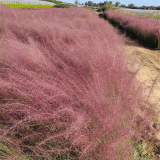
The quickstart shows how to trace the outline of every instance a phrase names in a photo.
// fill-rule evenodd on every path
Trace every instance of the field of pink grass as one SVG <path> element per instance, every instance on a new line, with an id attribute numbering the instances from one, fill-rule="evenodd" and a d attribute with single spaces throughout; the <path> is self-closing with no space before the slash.
<path id="1" fill-rule="evenodd" d="M 140 36 L 145 37 L 149 39 L 153 39 L 153 41 L 156 41 L 160 39 L 160 21 L 155 19 L 142 17 L 138 16 L 127 15 L 125 14 L 114 11 L 105 11 L 104 13 L 107 17 L 112 19 L 113 20 L 118 21 L 122 27 L 126 29 L 130 29 L 136 36 Z"/>
<path id="2" fill-rule="evenodd" d="M 0 144 L 4 146 L 13 146 L 15 151 L 14 153 L 4 150 L 1 152 L 0 157 L 6 159 L 16 159 L 16 153 L 29 159 L 41 160 L 42 159 L 71 160 L 75 159 L 90 160 L 103 160 L 108 159 L 112 160 L 127 159 L 132 159 L 135 151 L 133 139 L 139 140 L 150 121 L 149 115 L 144 121 L 135 111 L 142 107 L 142 94 L 143 88 L 139 86 L 133 74 L 129 74 L 123 53 L 124 47 L 123 40 L 114 31 L 108 22 L 98 18 L 94 11 L 81 8 L 58 9 L 34 11 L 36 10 L 21 10 L 0 6 Z"/>

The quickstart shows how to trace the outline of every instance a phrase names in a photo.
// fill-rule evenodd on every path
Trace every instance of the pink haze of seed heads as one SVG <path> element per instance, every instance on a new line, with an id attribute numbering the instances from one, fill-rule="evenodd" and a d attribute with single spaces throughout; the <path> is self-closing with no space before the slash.
<path id="1" fill-rule="evenodd" d="M 135 84 L 138 84 L 132 74 L 129 74 L 126 66 L 125 57 L 123 56 L 124 44 L 122 40 L 114 31 L 108 22 L 98 18 L 94 11 L 81 8 L 58 9 L 54 8 L 51 10 L 30 10 L 12 9 L 4 6 L 0 6 L 0 111 L 1 127 L 0 138 L 7 143 L 15 144 L 15 149 L 19 150 L 28 157 L 38 159 L 39 154 L 47 159 L 77 159 L 126 159 L 133 152 L 133 148 L 129 140 L 134 137 L 138 137 L 137 118 L 135 111 L 141 106 L 141 91 L 136 89 Z M 143 124 L 140 129 L 143 130 L 146 125 Z"/>
<path id="2" fill-rule="evenodd" d="M 138 34 L 142 33 L 148 35 L 148 36 L 152 36 L 156 38 L 154 39 L 159 39 L 160 37 L 160 21 L 155 19 L 142 17 L 136 16 L 128 15 L 121 13 L 119 13 L 115 11 L 105 11 L 104 14 L 108 16 L 108 17 L 113 19 L 114 20 L 118 20 L 123 27 L 127 29 L 134 29 L 132 30 Z"/>

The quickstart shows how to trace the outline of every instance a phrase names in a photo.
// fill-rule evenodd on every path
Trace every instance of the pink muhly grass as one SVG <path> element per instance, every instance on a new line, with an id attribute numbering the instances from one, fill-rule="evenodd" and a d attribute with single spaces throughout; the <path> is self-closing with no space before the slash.
<path id="1" fill-rule="evenodd" d="M 137 118 L 136 109 L 140 109 L 142 99 L 141 90 L 135 86 L 136 81 L 128 72 L 123 51 L 124 44 L 119 36 L 117 35 L 109 24 L 98 18 L 93 11 L 82 9 L 73 8 L 67 9 L 37 10 L 39 11 L 12 9 L 0 5 L 0 16 L 5 23 L 1 25 L 3 32 L 0 33 L 0 110 L 1 128 L 0 139 L 14 145 L 30 158 L 35 158 L 44 157 L 50 159 L 77 159 L 127 159 L 134 151 L 133 147 L 130 140 L 135 136 L 140 137 L 134 132 L 141 133 L 137 127 Z M 149 122 L 144 123 L 143 129 L 147 126 Z M 130 150 L 121 149 L 128 147 Z"/>
<path id="2" fill-rule="evenodd" d="M 105 14 L 111 18 L 116 20 L 120 21 L 120 24 L 126 28 L 133 28 L 135 30 L 139 30 L 137 31 L 142 32 L 150 35 L 157 36 L 155 35 L 159 36 L 156 38 L 159 38 L 160 36 L 159 27 L 160 29 L 160 22 L 159 20 L 151 19 L 153 18 L 148 18 L 137 16 L 128 15 L 121 13 L 120 13 L 113 11 L 106 11 Z"/>
<path id="3" fill-rule="evenodd" d="M 119 13 L 115 11 L 105 11 L 104 14 L 109 18 L 115 21 L 118 21 L 123 28 L 131 31 L 137 36 L 138 36 L 145 41 L 150 41 L 151 38 L 156 44 L 156 41 L 160 39 L 160 21 L 155 19 L 142 17 L 138 16 L 127 15 L 122 13 Z"/>

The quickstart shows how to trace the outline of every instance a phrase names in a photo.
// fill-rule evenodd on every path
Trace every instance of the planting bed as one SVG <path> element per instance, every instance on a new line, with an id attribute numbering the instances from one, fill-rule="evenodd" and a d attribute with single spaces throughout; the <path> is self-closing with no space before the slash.
<path id="1" fill-rule="evenodd" d="M 142 139 L 146 142 L 151 140 L 155 140 L 152 133 L 147 132 L 152 119 L 153 111 L 145 106 L 149 104 L 144 103 L 143 90 L 142 85 L 135 78 L 135 73 L 128 73 L 127 63 L 123 54 L 124 46 L 123 40 L 116 34 L 108 22 L 98 18 L 94 11 L 81 8 L 58 9 L 54 8 L 51 10 L 23 10 L 0 6 L 0 159 L 27 159 L 64 160 L 87 159 L 98 160 L 138 159 L 142 154 L 138 151 L 141 149 Z M 147 158 L 154 158 L 154 154 L 147 154 Z M 136 111 L 143 111 L 143 116 Z"/>
<path id="2" fill-rule="evenodd" d="M 142 42 L 142 44 L 152 48 L 156 48 L 160 49 L 160 21 L 158 20 L 153 19 L 149 18 L 135 16 L 119 13 L 115 11 L 105 11 L 104 14 L 105 18 L 106 18 L 112 23 L 126 30 L 127 34 L 133 37 L 134 38 L 138 39 L 141 44 Z"/>

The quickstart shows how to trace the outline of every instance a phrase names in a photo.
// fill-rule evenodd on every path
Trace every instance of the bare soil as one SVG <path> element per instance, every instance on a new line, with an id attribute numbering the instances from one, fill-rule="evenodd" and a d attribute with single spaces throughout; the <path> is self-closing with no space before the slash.
<path id="1" fill-rule="evenodd" d="M 130 63 L 128 64 L 133 64 L 135 65 L 130 65 L 129 70 L 132 73 L 137 72 L 135 76 L 140 82 L 144 83 L 146 87 L 144 95 L 146 97 L 148 97 L 149 101 L 149 102 L 158 115 L 157 120 L 160 125 L 160 50 L 153 50 L 149 48 L 145 47 L 141 45 L 137 42 L 127 37 L 124 37 L 126 45 L 126 50 L 125 52 L 128 58 Z M 156 136 L 160 141 L 160 131 Z"/>

